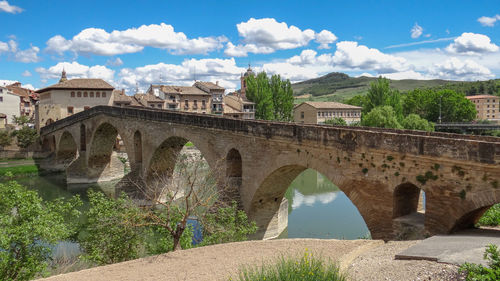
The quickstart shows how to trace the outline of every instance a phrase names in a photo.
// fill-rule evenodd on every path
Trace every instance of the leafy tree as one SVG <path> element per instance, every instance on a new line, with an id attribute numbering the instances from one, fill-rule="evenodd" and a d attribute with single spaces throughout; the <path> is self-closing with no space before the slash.
<path id="1" fill-rule="evenodd" d="M 402 127 L 398 121 L 394 109 L 390 106 L 379 106 L 381 107 L 376 107 L 363 117 L 361 125 L 366 126 L 375 127 L 388 128 L 392 128 L 401 129 Z"/>
<path id="2" fill-rule="evenodd" d="M 272 120 L 274 116 L 273 99 L 269 84 L 269 81 L 266 72 L 261 72 L 255 77 L 251 75 L 247 76 L 246 81 L 247 85 L 247 89 L 246 91 L 248 99 L 256 104 L 255 118 L 265 120 Z"/>
<path id="3" fill-rule="evenodd" d="M 88 193 L 90 208 L 86 213 L 88 219 L 85 225 L 85 232 L 79 240 L 80 245 L 85 252 L 83 258 L 94 262 L 100 265 L 106 264 L 110 264 L 137 258 L 139 255 L 139 249 L 143 241 L 144 236 L 142 228 L 138 227 L 142 221 L 142 216 L 141 211 L 123 192 L 118 199 L 108 198 L 104 193 L 90 190 Z"/>
<path id="4" fill-rule="evenodd" d="M 77 228 L 76 219 L 80 214 L 76 208 L 81 205 L 81 201 L 77 196 L 68 201 L 59 199 L 52 202 L 44 202 L 35 191 L 30 191 L 16 182 L 12 181 L 7 183 L 0 183 L 0 280 L 29 280 L 46 270 L 52 247 L 58 241 L 69 238 L 76 233 Z"/>
<path id="5" fill-rule="evenodd" d="M 498 246 L 493 244 L 488 245 L 483 257 L 488 262 L 488 267 L 478 264 L 464 263 L 459 269 L 460 272 L 464 272 L 467 274 L 466 279 L 468 281 L 493 281 L 500 280 L 500 254 L 498 250 Z"/>
<path id="6" fill-rule="evenodd" d="M 218 208 L 215 213 L 209 213 L 203 220 L 203 229 L 204 237 L 201 245 L 208 245 L 241 241 L 245 241 L 249 234 L 255 233 L 257 230 L 256 222 L 249 222 L 245 212 L 237 208 L 237 202 L 232 202 L 231 206 L 227 207 Z"/>
<path id="7" fill-rule="evenodd" d="M 343 101 L 343 103 L 347 104 L 361 107 L 365 107 L 368 103 L 368 100 L 366 95 L 357 95 L 349 99 Z"/>
<path id="8" fill-rule="evenodd" d="M 283 121 L 291 121 L 293 118 L 293 111 L 294 101 L 293 92 L 290 80 L 282 80 L 280 75 L 273 75 L 270 80 L 270 87 L 273 99 L 274 120 Z"/>
<path id="9" fill-rule="evenodd" d="M 388 97 L 391 91 L 389 84 L 389 80 L 385 78 L 379 77 L 376 82 L 370 83 L 370 88 L 367 94 L 367 103 L 364 107 L 363 110 L 366 114 L 376 107 L 381 106 L 388 105 L 387 103 Z"/>
<path id="10" fill-rule="evenodd" d="M 25 126 L 30 122 L 30 118 L 28 116 L 22 115 L 18 117 L 17 116 L 13 116 L 12 121 L 16 124 L 20 126 Z"/>
<path id="11" fill-rule="evenodd" d="M 12 133 L 12 136 L 15 136 L 17 140 L 17 145 L 22 148 L 26 148 L 28 147 L 36 141 L 38 137 L 38 134 L 36 130 L 27 126 L 23 126 L 21 129 L 17 130 Z"/>
<path id="12" fill-rule="evenodd" d="M 332 125 L 336 125 L 345 126 L 347 125 L 346 121 L 342 118 L 340 117 L 336 117 L 334 118 L 325 120 L 325 124 Z"/>
<path id="13" fill-rule="evenodd" d="M 430 131 L 434 131 L 434 125 L 426 120 L 420 117 L 419 115 L 415 114 L 410 114 L 404 118 L 401 124 L 405 129 L 413 130 Z"/>
<path id="14" fill-rule="evenodd" d="M 12 138 L 10 134 L 5 130 L 0 130 L 0 148 L 2 148 L 11 144 L 12 142 Z"/>

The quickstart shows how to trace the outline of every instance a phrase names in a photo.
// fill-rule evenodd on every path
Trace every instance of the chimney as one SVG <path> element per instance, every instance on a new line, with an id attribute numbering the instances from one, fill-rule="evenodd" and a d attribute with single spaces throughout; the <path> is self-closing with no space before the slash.
<path id="1" fill-rule="evenodd" d="M 121 93 L 122 91 L 122 95 L 125 95 L 125 91 L 122 87 Z"/>
<path id="2" fill-rule="evenodd" d="M 216 81 L 216 85 L 218 86 L 219 85 L 219 81 Z"/>

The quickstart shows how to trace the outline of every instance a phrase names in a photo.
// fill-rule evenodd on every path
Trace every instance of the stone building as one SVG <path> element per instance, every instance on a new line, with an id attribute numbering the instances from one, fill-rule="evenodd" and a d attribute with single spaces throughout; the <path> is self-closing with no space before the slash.
<path id="1" fill-rule="evenodd" d="M 217 80 L 215 84 L 211 82 L 208 82 L 196 81 L 193 86 L 207 93 L 211 94 L 211 113 L 214 114 L 223 114 L 224 108 L 224 98 L 225 88 L 222 87 L 218 85 L 218 81 Z"/>
<path id="2" fill-rule="evenodd" d="M 6 124 L 12 123 L 12 116 L 21 116 L 20 107 L 20 100 L 19 96 L 15 94 L 6 87 L 0 86 L 0 128 L 5 128 Z"/>
<path id="3" fill-rule="evenodd" d="M 152 94 L 146 93 L 147 94 L 142 93 L 138 93 L 133 96 L 134 100 L 139 104 L 137 105 L 150 108 L 163 109 L 167 108 L 165 107 L 166 101 Z"/>
<path id="4" fill-rule="evenodd" d="M 243 119 L 255 119 L 255 103 L 248 100 L 245 96 L 240 93 L 235 92 L 229 94 L 224 97 L 224 101 L 225 105 L 224 110 L 224 116 Z"/>
<path id="5" fill-rule="evenodd" d="M 20 82 L 14 83 L 5 87 L 11 91 L 11 92 L 19 96 L 20 100 L 19 102 L 20 110 L 20 115 L 27 116 L 31 119 L 34 119 L 35 106 L 38 99 L 38 94 L 35 93 L 34 90 L 23 88 Z"/>
<path id="6" fill-rule="evenodd" d="M 361 122 L 361 112 L 362 108 L 360 107 L 344 104 L 336 102 L 304 102 L 294 107 L 294 122 L 308 124 L 324 124 L 326 120 L 335 118 L 339 117 L 345 120 L 347 124 L 351 124 L 355 122 Z"/>
<path id="7" fill-rule="evenodd" d="M 39 102 L 36 109 L 35 118 L 36 127 L 39 128 L 58 120 L 98 105 L 113 105 L 113 94 L 114 87 L 102 79 L 67 79 L 65 70 L 63 70 L 61 78 L 58 83 L 36 91 L 39 95 Z"/>
<path id="8" fill-rule="evenodd" d="M 244 74 L 241 75 L 240 80 L 241 85 L 240 92 L 242 96 L 246 97 L 246 89 L 247 91 L 246 78 L 249 76 L 255 76 L 255 74 L 249 65 L 248 69 L 247 70 Z"/>
<path id="9" fill-rule="evenodd" d="M 475 106 L 477 113 L 476 119 L 481 120 L 500 121 L 500 115 L 499 111 L 500 103 L 500 97 L 491 95 L 478 95 L 474 96 L 467 96 L 466 98 L 470 100 Z"/>

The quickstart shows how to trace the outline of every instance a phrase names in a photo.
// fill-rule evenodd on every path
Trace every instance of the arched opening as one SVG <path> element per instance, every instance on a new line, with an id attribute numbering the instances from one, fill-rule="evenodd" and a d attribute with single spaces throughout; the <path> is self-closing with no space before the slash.
<path id="1" fill-rule="evenodd" d="M 137 130 L 134 134 L 134 153 L 135 159 L 134 159 L 136 164 L 142 164 L 142 137 L 140 132 L 138 131 Z"/>
<path id="2" fill-rule="evenodd" d="M 55 136 L 53 135 L 43 139 L 42 146 L 43 151 L 47 153 L 51 153 L 55 152 L 56 148 L 56 143 Z"/>
<path id="3" fill-rule="evenodd" d="M 91 181 L 109 181 L 121 178 L 123 177 L 128 169 L 126 164 L 128 161 L 127 153 L 125 151 L 122 139 L 119 135 L 117 129 L 109 123 L 104 123 L 99 126 L 94 133 L 92 138 L 88 160 L 88 176 Z"/>
<path id="4" fill-rule="evenodd" d="M 395 232 L 395 240 L 406 240 L 423 238 L 425 234 L 425 192 L 413 184 L 408 182 L 406 182 L 397 186 L 394 191 L 393 198 L 393 228 Z"/>
<path id="5" fill-rule="evenodd" d="M 464 215 L 459 219 L 457 221 L 451 231 L 451 232 L 455 232 L 461 230 L 470 228 L 474 228 L 475 226 L 481 218 L 492 206 L 485 206 L 472 211 L 467 213 Z"/>
<path id="6" fill-rule="evenodd" d="M 81 124 L 80 129 L 80 151 L 86 151 L 86 129 L 84 124 Z"/>
<path id="7" fill-rule="evenodd" d="M 363 218 L 357 208 L 346 194 L 328 178 L 316 170 L 297 165 L 289 165 L 276 170 L 269 175 L 260 186 L 253 198 L 249 214 L 251 219 L 256 221 L 259 228 L 258 233 L 254 238 L 265 239 L 277 237 L 287 238 L 322 238 L 355 239 L 372 236 Z"/>
<path id="8" fill-rule="evenodd" d="M 240 202 L 239 198 L 240 193 L 240 189 L 242 182 L 242 159 L 239 151 L 233 148 L 228 153 L 226 157 L 226 172 L 225 174 L 227 182 L 228 188 L 228 193 L 231 200 L 237 200 L 237 202 Z"/>
<path id="9" fill-rule="evenodd" d="M 72 161 L 76 159 L 77 155 L 77 145 L 72 135 L 72 134 L 67 131 L 65 131 L 61 136 L 59 142 L 59 143 L 56 154 L 56 162 L 58 165 L 62 165 L 66 168 Z"/>

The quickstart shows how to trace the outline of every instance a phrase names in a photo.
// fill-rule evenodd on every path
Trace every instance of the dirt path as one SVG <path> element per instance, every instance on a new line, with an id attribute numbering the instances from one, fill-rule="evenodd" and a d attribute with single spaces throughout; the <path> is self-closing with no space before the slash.
<path id="1" fill-rule="evenodd" d="M 386 244 L 382 241 L 372 240 L 353 240 L 285 239 L 266 241 L 251 241 L 217 245 L 169 253 L 157 256 L 140 259 L 51 277 L 43 280 L 59 281 L 66 280 L 76 281 L 83 280 L 190 280 L 228 280 L 237 277 L 238 268 L 249 265 L 258 265 L 274 261 L 283 255 L 290 256 L 302 256 L 306 249 L 316 255 L 339 262 L 355 280 L 453 280 L 456 266 L 425 261 L 395 261 L 393 258 L 396 252 L 407 248 L 417 242 L 392 242 Z"/>

